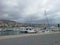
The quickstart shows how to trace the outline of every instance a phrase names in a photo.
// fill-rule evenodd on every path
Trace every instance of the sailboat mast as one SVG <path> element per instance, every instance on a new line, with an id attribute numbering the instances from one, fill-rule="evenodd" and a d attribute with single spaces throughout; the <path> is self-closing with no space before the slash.
<path id="1" fill-rule="evenodd" d="M 32 16 L 31 18 L 31 28 L 32 26 Z"/>
<path id="2" fill-rule="evenodd" d="M 45 29 L 49 26 L 49 22 L 48 19 L 46 10 L 45 9 L 44 13 L 46 20 L 47 21 L 45 25 Z"/>

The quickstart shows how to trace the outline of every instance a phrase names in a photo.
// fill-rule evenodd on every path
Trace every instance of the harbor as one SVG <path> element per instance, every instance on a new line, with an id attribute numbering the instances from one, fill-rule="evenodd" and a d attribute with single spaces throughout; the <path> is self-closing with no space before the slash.
<path id="1" fill-rule="evenodd" d="M 0 45 L 60 45 L 60 5 L 59 7 L 60 3 L 60 0 L 0 0 Z"/>
<path id="2" fill-rule="evenodd" d="M 21 31 L 26 30 L 26 27 L 16 27 L 14 28 L 0 28 L 0 36 L 4 36 L 11 35 L 16 35 L 25 34 L 27 33 L 22 33 L 19 31 L 23 30 Z M 43 32 L 43 30 L 46 31 L 52 32 L 50 31 L 54 32 L 52 31 L 59 32 L 60 32 L 60 28 L 57 27 L 47 28 L 45 30 L 39 27 L 31 27 L 35 30 L 38 30 L 37 34 L 39 32 Z"/>

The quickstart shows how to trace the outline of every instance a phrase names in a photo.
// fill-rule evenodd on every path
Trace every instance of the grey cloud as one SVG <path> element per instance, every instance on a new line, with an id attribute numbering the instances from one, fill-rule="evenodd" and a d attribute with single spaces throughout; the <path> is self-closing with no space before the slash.
<path id="1" fill-rule="evenodd" d="M 60 6 L 59 6 L 60 5 L 60 0 L 52 0 L 52 1 L 51 0 L 0 0 L 0 19 L 9 19 L 9 20 L 16 20 L 17 22 L 32 22 L 32 23 L 41 23 L 44 22 L 46 19 L 45 15 L 44 15 L 44 10 L 46 10 L 47 16 L 49 20 L 49 22 L 52 22 L 52 23 L 56 22 L 56 23 L 59 23 L 60 21 L 59 20 L 60 18 L 57 18 L 60 17 L 60 14 L 57 13 L 60 12 Z M 31 20 L 32 17 L 32 20 Z M 57 17 L 57 16 L 59 16 Z"/>

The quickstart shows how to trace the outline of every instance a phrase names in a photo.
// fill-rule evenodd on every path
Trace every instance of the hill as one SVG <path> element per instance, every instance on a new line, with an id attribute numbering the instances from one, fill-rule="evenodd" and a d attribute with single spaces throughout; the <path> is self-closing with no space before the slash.
<path id="1" fill-rule="evenodd" d="M 7 20 L 0 20 L 0 27 L 23 27 L 30 26 L 37 27 L 41 27 L 48 26 L 48 24 L 37 24 L 25 23 L 19 23 L 15 21 Z M 53 26 L 51 25 L 57 26 L 57 24 L 49 24 L 49 26 Z"/>

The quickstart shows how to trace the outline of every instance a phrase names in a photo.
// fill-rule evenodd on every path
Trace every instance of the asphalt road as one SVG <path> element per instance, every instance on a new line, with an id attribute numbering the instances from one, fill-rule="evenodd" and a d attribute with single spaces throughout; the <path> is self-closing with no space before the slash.
<path id="1" fill-rule="evenodd" d="M 7 40 L 3 39 L 5 40 L 0 40 L 0 45 L 60 45 L 60 33 L 56 34 L 51 34 L 43 35 L 31 36 L 23 37 L 11 39 L 5 39 Z"/>

